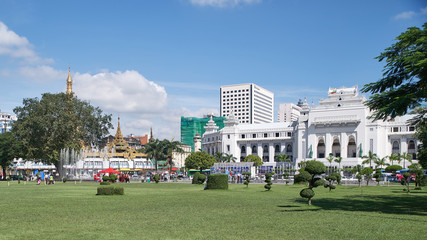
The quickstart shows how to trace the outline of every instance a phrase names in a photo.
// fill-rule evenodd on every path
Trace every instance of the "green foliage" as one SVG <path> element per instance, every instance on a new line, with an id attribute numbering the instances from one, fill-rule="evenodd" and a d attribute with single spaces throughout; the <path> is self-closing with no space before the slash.
<path id="1" fill-rule="evenodd" d="M 427 123 L 423 122 L 425 123 L 417 125 L 417 128 L 415 136 L 423 143 L 418 146 L 418 155 L 417 157 L 419 161 L 419 164 L 421 164 L 422 168 L 427 169 Z M 427 109 L 427 108 L 425 108 L 423 109 Z"/>
<path id="2" fill-rule="evenodd" d="M 110 182 L 106 181 L 102 181 L 104 182 L 100 182 L 100 185 L 110 185 Z"/>
<path id="3" fill-rule="evenodd" d="M 306 162 L 305 171 L 306 171 L 312 175 L 318 175 L 322 174 L 326 172 L 326 168 L 324 164 L 322 162 L 314 160 L 310 161 L 308 161 Z"/>
<path id="4" fill-rule="evenodd" d="M 334 183 L 335 181 L 338 182 L 337 174 L 332 173 L 331 175 L 325 177 L 326 181 L 328 181 L 328 183 L 324 184 L 325 189 L 326 188 L 329 188 L 329 192 L 330 191 L 333 189 L 335 189 Z M 339 174 L 338 175 L 340 178 Z"/>
<path id="5" fill-rule="evenodd" d="M 333 172 L 335 173 L 331 173 L 331 176 L 333 176 L 337 179 L 335 180 L 337 183 L 338 184 L 342 183 L 341 182 L 341 175 L 339 173 Z"/>
<path id="6" fill-rule="evenodd" d="M 284 154 L 282 154 L 280 153 L 279 155 L 275 157 L 275 161 L 278 162 L 292 162 L 288 155 Z"/>
<path id="7" fill-rule="evenodd" d="M 251 173 L 250 172 L 246 172 L 242 174 L 245 178 L 245 180 L 244 184 L 248 187 L 249 183 L 250 183 Z"/>
<path id="8" fill-rule="evenodd" d="M 245 157 L 244 162 L 253 162 L 254 164 L 254 166 L 258 167 L 263 165 L 263 162 L 259 156 L 255 155 L 249 155 Z"/>
<path id="9" fill-rule="evenodd" d="M 426 39 L 427 31 L 427 23 L 424 23 L 422 29 L 415 27 L 411 27 L 405 32 L 398 36 L 395 43 L 390 47 L 386 48 L 377 58 L 380 62 L 385 60 L 386 64 L 384 68 L 383 78 L 376 82 L 365 85 L 362 89 L 363 92 L 368 92 L 373 94 L 366 103 L 370 109 L 375 111 L 371 118 L 385 120 L 389 117 L 393 118 L 407 114 L 409 110 L 421 105 L 427 98 L 427 49 L 427 43 Z"/>
<path id="10" fill-rule="evenodd" d="M 320 178 L 315 178 L 312 185 L 311 184 L 312 188 L 314 188 L 325 185 L 326 182 L 324 182 L 326 181 Z"/>
<path id="11" fill-rule="evenodd" d="M 389 172 L 395 172 L 402 169 L 403 168 L 399 165 L 391 165 L 387 167 L 386 168 L 385 170 Z"/>
<path id="12" fill-rule="evenodd" d="M 421 185 L 423 181 L 424 177 L 425 178 L 427 177 L 423 174 L 423 170 L 421 165 L 417 163 L 415 163 L 408 166 L 411 174 L 415 175 L 415 187 L 420 189 L 421 191 Z"/>
<path id="13" fill-rule="evenodd" d="M 67 178 L 64 177 L 62 180 L 64 184 L 65 183 L 67 182 Z"/>
<path id="14" fill-rule="evenodd" d="M 91 106 L 88 102 L 82 101 L 75 97 L 62 93 L 55 94 L 45 93 L 41 99 L 35 98 L 23 99 L 23 107 L 15 107 L 14 112 L 17 116 L 17 120 L 13 126 L 13 132 L 16 137 L 20 139 L 23 144 L 23 148 L 27 159 L 39 159 L 46 163 L 53 163 L 57 165 L 59 162 L 59 156 L 61 149 L 68 148 L 81 149 L 83 143 L 89 146 L 98 146 L 104 136 L 109 133 L 109 129 L 112 128 L 111 119 L 111 115 L 103 115 L 101 109 Z"/>
<path id="15" fill-rule="evenodd" d="M 155 183 L 159 183 L 160 179 L 160 175 L 159 174 L 155 174 L 152 178 Z"/>
<path id="16" fill-rule="evenodd" d="M 198 169 L 202 170 L 204 169 L 208 169 L 213 166 L 215 162 L 215 158 L 211 155 L 204 151 L 200 151 L 202 152 L 194 152 L 192 153 L 187 157 L 185 161 L 185 165 L 187 169 Z"/>
<path id="17" fill-rule="evenodd" d="M 377 155 L 372 153 L 373 152 L 369 151 L 368 155 L 362 157 L 363 159 L 367 159 L 363 161 L 362 164 L 369 164 L 370 167 L 372 167 L 372 163 L 375 163 L 378 159 Z"/>
<path id="18" fill-rule="evenodd" d="M 301 171 L 300 173 L 294 176 L 294 184 L 307 184 L 307 183 L 311 178 L 312 176 L 306 171 Z"/>
<path id="19" fill-rule="evenodd" d="M 200 173 L 201 172 L 196 172 L 193 177 L 192 182 L 192 184 L 203 184 L 205 182 L 206 178 L 206 176 L 205 175 Z"/>
<path id="20" fill-rule="evenodd" d="M 364 168 L 360 171 L 360 174 L 364 176 L 366 181 L 367 181 L 367 185 L 369 185 L 369 181 L 372 177 L 372 174 L 374 170 L 372 168 L 368 167 Z"/>
<path id="21" fill-rule="evenodd" d="M 7 169 L 11 164 L 14 158 L 17 158 L 23 155 L 23 147 L 21 141 L 18 141 L 16 137 L 10 132 L 5 132 L 7 133 L 0 134 L 0 165 L 2 168 L 3 172 L 3 176 L 6 176 L 6 171 Z"/>
<path id="22" fill-rule="evenodd" d="M 378 184 L 378 186 L 380 181 L 381 181 L 382 174 L 380 169 L 376 170 L 373 176 L 374 179 L 375 177 L 375 180 Z"/>
<path id="23" fill-rule="evenodd" d="M 315 193 L 312 189 L 308 188 L 306 188 L 300 191 L 300 196 L 303 198 L 307 198 L 308 200 L 308 204 L 311 205 L 311 197 L 312 199 L 315 195 Z"/>
<path id="24" fill-rule="evenodd" d="M 266 185 L 264 187 L 268 192 L 271 188 L 272 183 L 273 184 L 271 180 L 271 179 L 273 175 L 272 173 L 266 173 L 265 175 L 265 179 Z"/>
<path id="25" fill-rule="evenodd" d="M 114 183 L 117 179 L 117 175 L 113 174 L 110 174 L 109 178 L 111 182 L 113 182 Z"/>
<path id="26" fill-rule="evenodd" d="M 224 174 L 211 174 L 213 175 L 208 175 L 207 180 L 207 184 L 206 189 L 228 189 L 228 176 Z"/>
<path id="27" fill-rule="evenodd" d="M 108 182 L 110 179 L 110 177 L 106 175 L 105 174 L 102 178 L 102 179 L 104 182 Z"/>
<path id="28" fill-rule="evenodd" d="M 97 195 L 123 195 L 124 193 L 124 189 L 123 187 L 113 186 L 101 186 L 97 188 Z"/>

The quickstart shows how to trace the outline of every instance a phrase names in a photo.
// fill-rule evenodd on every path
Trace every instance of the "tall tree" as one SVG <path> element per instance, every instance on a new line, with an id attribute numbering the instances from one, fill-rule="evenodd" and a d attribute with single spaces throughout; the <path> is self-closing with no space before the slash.
<path id="1" fill-rule="evenodd" d="M 14 123 L 12 133 L 22 142 L 26 159 L 31 159 L 40 160 L 46 163 L 54 163 L 59 170 L 59 156 L 61 149 L 68 148 L 73 148 L 79 150 L 83 145 L 90 146 L 98 146 L 101 140 L 109 131 L 112 127 L 111 120 L 111 115 L 104 115 L 101 109 L 68 94 L 60 93 L 56 94 L 44 93 L 41 99 L 35 98 L 23 99 L 23 106 L 17 107 L 14 110 L 18 120 Z"/>
<path id="2" fill-rule="evenodd" d="M 213 166 L 215 162 L 215 158 L 211 155 L 204 151 L 200 151 L 202 152 L 194 152 L 189 155 L 186 159 L 185 162 L 185 167 L 188 169 L 199 169 L 202 173 L 203 169 L 207 169 Z"/>
<path id="3" fill-rule="evenodd" d="M 219 163 L 224 162 L 224 153 L 220 152 L 217 152 L 213 155 L 216 161 L 217 162 Z"/>
<path id="4" fill-rule="evenodd" d="M 341 167 L 342 157 L 340 156 L 338 157 L 337 157 L 333 160 L 339 165 L 338 168 L 339 173 L 341 173 Z"/>
<path id="5" fill-rule="evenodd" d="M 174 141 L 174 139 L 173 139 L 170 141 L 166 139 L 165 138 L 162 142 L 162 146 L 164 147 L 165 154 L 167 157 L 167 162 L 169 166 L 169 172 L 171 172 L 173 165 L 174 167 L 173 157 L 173 153 L 184 153 L 184 151 L 181 147 L 182 143 L 181 143 L 178 141 Z"/>
<path id="6" fill-rule="evenodd" d="M 372 168 L 372 164 L 374 161 L 374 164 L 377 159 L 377 155 L 372 153 L 373 152 L 369 151 L 368 155 L 363 156 L 362 158 L 365 159 L 367 159 L 363 161 L 362 164 L 369 164 L 369 167 Z"/>
<path id="7" fill-rule="evenodd" d="M 167 153 L 165 145 L 165 142 L 161 141 L 160 141 L 157 139 L 153 139 L 147 143 L 141 151 L 146 154 L 149 159 L 153 159 L 154 160 L 155 170 L 157 173 L 158 169 L 158 160 L 164 159 L 167 157 Z"/>
<path id="8" fill-rule="evenodd" d="M 381 168 L 384 166 L 386 166 L 391 165 L 387 163 L 387 157 L 382 157 L 384 158 L 378 158 L 375 160 L 375 164 Z"/>
<path id="9" fill-rule="evenodd" d="M 0 134 L 0 165 L 2 168 L 3 174 L 3 178 L 6 178 L 6 171 L 7 169 L 10 165 L 14 158 L 18 158 L 21 155 L 22 151 L 22 145 L 20 140 L 19 142 L 11 132 L 5 132 L 7 133 Z"/>
<path id="10" fill-rule="evenodd" d="M 412 162 L 412 155 L 405 152 L 401 155 L 401 157 L 403 161 L 403 168 L 406 168 L 406 161 L 410 162 L 411 164 Z"/>
<path id="11" fill-rule="evenodd" d="M 225 153 L 224 157 L 224 161 L 227 162 L 235 162 L 237 158 L 235 157 L 231 154 L 229 154 Z"/>
<path id="12" fill-rule="evenodd" d="M 388 157 L 391 163 L 391 165 L 394 165 L 394 161 L 397 161 L 399 164 L 401 160 L 401 156 L 395 153 L 393 153 Z"/>
<path id="13" fill-rule="evenodd" d="M 290 163 L 292 161 L 289 157 L 288 155 L 284 154 L 280 154 L 282 153 L 278 154 L 278 156 L 276 156 L 275 160 L 278 162 L 286 162 Z M 290 169 L 290 164 L 288 164 L 288 165 Z"/>
<path id="14" fill-rule="evenodd" d="M 410 122 L 416 126 L 418 139 L 424 144 L 419 144 L 419 153 L 418 158 L 425 168 L 427 165 L 427 107 L 420 107 L 427 99 L 427 23 L 424 23 L 421 29 L 417 27 L 411 27 L 397 37 L 395 42 L 392 46 L 385 49 L 376 59 L 386 62 L 383 73 L 383 77 L 379 81 L 365 85 L 361 90 L 373 94 L 367 102 L 368 107 L 375 112 L 371 116 L 374 120 L 393 118 L 404 115 L 413 110 L 416 115 Z"/>
<path id="15" fill-rule="evenodd" d="M 332 161 L 333 163 L 334 158 L 332 153 L 330 153 L 328 157 L 326 159 L 330 164 L 328 172 L 330 173 L 331 171 L 332 165 Z"/>

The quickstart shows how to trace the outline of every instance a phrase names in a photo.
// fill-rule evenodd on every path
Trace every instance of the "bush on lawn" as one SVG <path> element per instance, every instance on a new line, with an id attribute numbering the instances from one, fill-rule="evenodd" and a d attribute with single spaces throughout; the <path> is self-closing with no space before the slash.
<path id="1" fill-rule="evenodd" d="M 245 180 L 244 184 L 248 187 L 248 186 L 250 182 L 251 173 L 250 172 L 246 172 L 242 174 L 245 178 Z"/>
<path id="2" fill-rule="evenodd" d="M 307 183 L 311 178 L 312 176 L 306 171 L 301 171 L 300 173 L 294 176 L 294 184 L 307 184 Z"/>
<path id="3" fill-rule="evenodd" d="M 67 178 L 64 177 L 62 180 L 64 184 L 65 183 L 67 182 Z"/>
<path id="4" fill-rule="evenodd" d="M 106 181 L 102 182 L 100 182 L 100 185 L 110 185 L 110 182 Z"/>
<path id="5" fill-rule="evenodd" d="M 160 175 L 159 174 L 155 174 L 157 175 L 154 175 L 152 179 L 154 179 L 152 180 L 156 182 L 154 183 L 159 183 L 160 179 Z"/>
<path id="6" fill-rule="evenodd" d="M 265 176 L 265 182 L 268 183 L 264 186 L 268 192 L 271 188 L 272 183 L 273 184 L 271 180 L 271 179 L 273 175 L 272 173 L 266 173 Z"/>
<path id="7" fill-rule="evenodd" d="M 109 186 L 102 186 L 97 188 L 97 195 L 123 195 L 124 193 L 124 189 L 123 187 Z"/>
<path id="8" fill-rule="evenodd" d="M 102 177 L 102 179 L 104 182 L 108 182 L 110 180 L 109 176 L 105 175 Z"/>
<path id="9" fill-rule="evenodd" d="M 200 173 L 201 172 L 196 172 L 193 177 L 192 184 L 203 184 L 206 178 L 206 176 L 205 175 Z"/>
<path id="10" fill-rule="evenodd" d="M 211 174 L 213 175 L 208 175 L 207 180 L 207 184 L 206 189 L 228 189 L 228 176 L 224 174 Z"/>
<path id="11" fill-rule="evenodd" d="M 113 174 L 110 174 L 109 178 L 111 181 L 111 182 L 115 183 L 115 182 L 117 179 L 117 175 Z"/>

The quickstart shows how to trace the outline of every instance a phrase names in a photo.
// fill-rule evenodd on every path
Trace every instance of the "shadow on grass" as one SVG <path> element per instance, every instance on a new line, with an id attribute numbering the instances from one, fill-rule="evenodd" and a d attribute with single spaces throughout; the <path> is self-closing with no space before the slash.
<path id="1" fill-rule="evenodd" d="M 427 206 L 425 197 L 416 196 L 412 196 L 407 196 L 392 196 L 388 195 L 374 196 L 366 196 L 362 198 L 358 195 L 354 196 L 349 196 L 345 199 L 329 198 L 312 198 L 312 205 L 316 209 L 306 208 L 301 206 L 301 209 L 295 209 L 294 205 L 286 206 L 278 206 L 281 208 L 293 208 L 288 210 L 283 209 L 282 212 L 291 211 L 308 211 L 329 210 L 333 210 L 355 212 L 355 211 L 362 212 L 378 212 L 386 214 L 395 214 L 410 215 L 427 216 Z M 307 204 L 307 201 L 303 199 L 296 199 L 295 201 L 302 204 Z"/>

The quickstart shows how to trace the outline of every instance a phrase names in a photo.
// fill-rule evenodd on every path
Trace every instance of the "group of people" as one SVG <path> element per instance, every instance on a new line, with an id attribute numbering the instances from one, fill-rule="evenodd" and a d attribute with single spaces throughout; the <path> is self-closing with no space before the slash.
<path id="1" fill-rule="evenodd" d="M 45 180 L 45 184 L 47 185 L 54 184 L 54 179 L 52 174 L 46 174 L 44 180 Z M 40 185 L 42 180 L 41 175 L 37 175 L 37 184 Z"/>
<path id="2" fill-rule="evenodd" d="M 130 178 L 129 174 L 123 174 L 119 175 L 119 182 L 124 183 L 122 182 L 130 183 Z"/>

